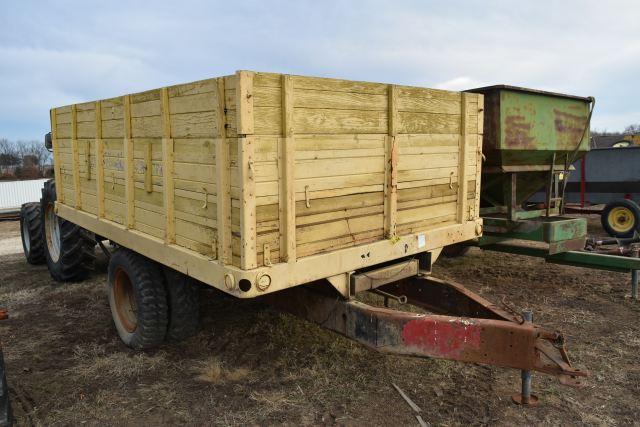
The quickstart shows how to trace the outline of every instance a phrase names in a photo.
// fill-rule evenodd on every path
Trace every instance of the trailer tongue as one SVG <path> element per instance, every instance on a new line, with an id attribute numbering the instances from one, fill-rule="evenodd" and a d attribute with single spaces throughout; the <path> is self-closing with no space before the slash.
<path id="1" fill-rule="evenodd" d="M 371 306 L 355 300 L 348 300 L 330 291 L 331 287 L 319 281 L 306 286 L 293 288 L 263 297 L 269 304 L 343 335 L 375 350 L 391 354 L 436 358 L 506 367 L 528 371 L 536 371 L 556 376 L 562 384 L 577 387 L 583 386 L 582 378 L 588 375 L 586 371 L 572 367 L 565 346 L 565 341 L 562 333 L 545 329 L 528 322 L 522 317 L 505 311 L 459 284 L 445 281 L 424 275 L 418 275 L 376 288 L 388 299 L 394 299 L 427 310 L 434 314 L 398 311 L 384 307 Z"/>

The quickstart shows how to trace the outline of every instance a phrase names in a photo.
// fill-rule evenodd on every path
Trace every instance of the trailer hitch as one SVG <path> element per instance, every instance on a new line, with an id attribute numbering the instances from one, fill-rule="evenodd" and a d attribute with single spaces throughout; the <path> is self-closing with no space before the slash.
<path id="1" fill-rule="evenodd" d="M 460 285 L 426 276 L 415 276 L 377 288 L 387 294 L 406 297 L 407 303 L 424 309 L 434 314 L 403 312 L 383 307 L 371 306 L 355 300 L 346 300 L 336 294 L 328 293 L 330 287 L 321 281 L 289 289 L 263 297 L 269 304 L 341 334 L 377 351 L 393 354 L 447 359 L 465 362 L 485 364 L 524 370 L 531 370 L 557 376 L 561 384 L 577 387 L 583 386 L 582 378 L 589 374 L 585 371 L 573 367 L 568 356 L 563 335 L 525 322 L 516 314 L 507 312 Z"/>

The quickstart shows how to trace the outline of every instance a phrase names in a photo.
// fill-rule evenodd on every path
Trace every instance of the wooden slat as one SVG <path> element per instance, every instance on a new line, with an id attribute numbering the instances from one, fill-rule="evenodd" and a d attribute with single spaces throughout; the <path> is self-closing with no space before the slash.
<path id="1" fill-rule="evenodd" d="M 175 225 L 175 217 L 174 200 L 175 196 L 174 183 L 174 143 L 171 133 L 171 127 L 168 88 L 162 88 L 161 93 L 162 142 L 163 174 L 163 200 L 165 219 L 165 243 L 172 244 L 176 242 Z"/>
<path id="2" fill-rule="evenodd" d="M 237 135 L 249 135 L 254 133 L 253 82 L 253 73 L 246 71 L 238 71 L 236 74 L 236 103 Z"/>
<path id="3" fill-rule="evenodd" d="M 288 262 L 296 262 L 296 217 L 295 184 L 295 157 L 294 120 L 293 114 L 294 108 L 294 88 L 292 76 L 283 75 L 281 84 L 282 90 L 282 100 L 283 134 L 278 147 L 278 169 L 280 185 L 279 194 L 280 253 L 282 260 Z"/>
<path id="4" fill-rule="evenodd" d="M 476 176 L 475 183 L 474 218 L 479 217 L 480 209 L 480 197 L 479 197 L 481 189 L 481 174 L 483 158 L 482 148 L 484 127 L 484 95 L 480 94 L 477 94 L 477 100 L 478 112 L 477 116 L 478 124 L 477 128 L 478 130 L 476 152 Z"/>
<path id="5" fill-rule="evenodd" d="M 467 133 L 468 107 L 467 102 L 468 104 L 469 93 L 461 93 L 461 100 L 460 133 L 459 156 L 458 179 L 458 200 L 457 221 L 461 223 L 465 222 L 467 218 L 467 201 L 468 181 L 466 177 L 467 167 L 467 158 L 466 153 L 468 142 Z"/>
<path id="6" fill-rule="evenodd" d="M 397 124 L 398 108 L 398 92 L 397 87 L 393 85 L 388 85 L 388 135 L 386 139 L 385 162 L 385 187 L 384 210 L 384 232 L 386 237 L 391 238 L 396 235 L 397 215 L 398 168 Z"/>
<path id="7" fill-rule="evenodd" d="M 97 207 L 96 214 L 98 219 L 103 218 L 105 209 L 104 200 L 104 143 L 102 137 L 102 101 L 95 101 L 95 134 L 96 156 L 96 167 L 97 171 L 96 180 L 96 189 Z"/>
<path id="8" fill-rule="evenodd" d="M 153 192 L 152 174 L 153 170 L 152 159 L 152 154 L 153 146 L 151 140 L 146 143 L 145 158 L 144 157 L 145 170 L 145 190 L 149 193 Z"/>
<path id="9" fill-rule="evenodd" d="M 76 106 L 75 104 L 71 106 L 71 146 L 73 159 L 72 164 L 75 200 L 75 206 L 78 210 L 82 208 L 81 198 L 80 175 L 79 152 L 77 136 L 77 113 Z"/>
<path id="10" fill-rule="evenodd" d="M 217 226 L 217 252 L 219 262 L 224 265 L 232 263 L 231 214 L 230 171 L 230 159 L 225 127 L 226 120 L 225 115 L 225 85 L 224 78 L 217 79 L 217 109 L 216 113 L 217 121 L 218 137 L 215 141 L 216 187 L 216 204 L 217 210 L 216 214 Z"/>
<path id="11" fill-rule="evenodd" d="M 241 263 L 240 267 L 243 269 L 251 269 L 257 267 L 256 238 L 256 193 L 255 170 L 253 157 L 254 147 L 254 136 L 238 137 L 238 167 L 239 171 L 241 199 L 240 212 L 241 254 Z"/>
<path id="12" fill-rule="evenodd" d="M 54 167 L 54 175 L 56 182 L 61 184 L 57 187 L 60 191 L 56 192 L 60 194 L 56 194 L 57 199 L 60 203 L 64 203 L 64 193 L 62 190 L 62 178 L 60 166 L 60 149 L 58 141 L 57 130 L 57 118 L 56 109 L 54 108 L 50 110 L 51 129 L 52 137 L 52 144 Z"/>
<path id="13" fill-rule="evenodd" d="M 126 219 L 126 224 L 127 228 L 134 228 L 135 220 L 135 209 L 134 202 L 135 196 L 134 181 L 133 146 L 131 122 L 130 96 L 126 94 L 123 98 L 124 112 L 124 135 L 123 144 L 124 158 L 125 180 Z"/>

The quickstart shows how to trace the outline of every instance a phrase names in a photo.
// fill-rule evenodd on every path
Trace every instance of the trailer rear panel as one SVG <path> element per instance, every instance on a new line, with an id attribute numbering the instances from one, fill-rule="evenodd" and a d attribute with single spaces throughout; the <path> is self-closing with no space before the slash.
<path id="1" fill-rule="evenodd" d="M 50 110 L 59 215 L 111 240 L 237 296 L 249 297 L 332 276 L 332 284 L 345 293 L 346 274 L 358 269 L 432 250 L 434 261 L 441 247 L 480 235 L 479 198 L 483 95 L 376 83 L 240 71 L 233 75 Z"/>

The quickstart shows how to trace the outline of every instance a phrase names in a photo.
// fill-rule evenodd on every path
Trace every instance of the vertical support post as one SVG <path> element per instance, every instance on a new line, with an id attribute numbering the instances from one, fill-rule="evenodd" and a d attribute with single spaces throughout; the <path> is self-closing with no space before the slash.
<path id="1" fill-rule="evenodd" d="M 529 370 L 521 370 L 521 394 L 513 394 L 512 399 L 516 404 L 527 405 L 535 405 L 538 403 L 538 399 L 536 395 L 531 394 L 531 390 L 532 372 Z M 533 321 L 533 315 L 532 311 L 528 310 L 524 310 L 522 314 L 525 325 L 530 325 Z"/>
<path id="2" fill-rule="evenodd" d="M 634 301 L 638 301 L 638 270 L 631 270 L 631 296 Z M 633 244 L 631 248 L 631 252 L 630 256 L 636 258 L 640 257 L 640 244 Z"/>
<path id="3" fill-rule="evenodd" d="M 217 211 L 216 215 L 217 237 L 217 246 L 218 261 L 223 265 L 232 263 L 231 207 L 230 182 L 230 169 L 229 148 L 226 136 L 226 120 L 225 85 L 224 78 L 222 77 L 217 79 L 217 122 L 218 138 L 215 142 L 216 186 L 216 201 Z"/>
<path id="4" fill-rule="evenodd" d="M 171 244 L 175 243 L 175 234 L 174 185 L 173 177 L 174 167 L 174 143 L 171 134 L 171 129 L 168 90 L 166 87 L 161 89 L 161 109 L 162 129 L 163 181 L 163 201 L 165 217 L 165 244 Z"/>
<path id="5" fill-rule="evenodd" d="M 484 122 L 484 95 L 480 94 L 477 94 L 478 116 L 477 114 L 478 120 L 477 129 L 478 129 L 476 153 L 477 153 L 476 168 L 476 176 L 475 181 L 476 185 L 475 192 L 474 219 L 480 216 L 480 208 L 481 180 L 482 164 L 484 156 L 483 153 L 483 144 Z"/>
<path id="6" fill-rule="evenodd" d="M 50 115 L 52 138 L 53 161 L 54 163 L 54 177 L 57 184 L 57 191 L 56 193 L 57 201 L 64 204 L 64 192 L 62 186 L 62 179 L 60 167 L 59 150 L 59 146 L 57 138 L 57 117 L 56 108 L 50 110 Z"/>
<path id="7" fill-rule="evenodd" d="M 124 115 L 124 138 L 123 143 L 124 161 L 125 189 L 126 211 L 125 226 L 129 229 L 134 228 L 135 220 L 135 209 L 134 200 L 135 196 L 134 177 L 134 155 L 131 122 L 131 114 L 130 95 L 125 95 L 123 99 Z"/>
<path id="8" fill-rule="evenodd" d="M 467 150 L 468 142 L 467 138 L 468 108 L 469 94 L 464 92 L 461 95 L 461 106 L 460 115 L 461 113 L 460 128 L 459 158 L 458 177 L 458 203 L 457 222 L 462 223 L 466 222 L 468 217 L 467 203 L 468 183 L 466 175 L 467 169 Z"/>
<path id="9" fill-rule="evenodd" d="M 580 195 L 580 208 L 584 208 L 585 204 L 586 182 L 586 156 L 581 158 L 581 162 Z"/>
<path id="10" fill-rule="evenodd" d="M 508 191 L 509 197 L 508 204 L 509 202 L 508 208 L 508 212 L 509 218 L 514 222 L 517 218 L 517 173 L 509 173 Z"/>
<path id="11" fill-rule="evenodd" d="M 76 209 L 82 209 L 80 179 L 79 150 L 77 136 L 77 111 L 76 106 L 74 103 L 71 107 L 71 144 L 73 164 L 72 162 L 73 174 L 75 205 Z"/>
<path id="12" fill-rule="evenodd" d="M 280 140 L 278 152 L 279 178 L 279 200 L 280 256 L 282 261 L 294 263 L 297 257 L 296 252 L 297 245 L 296 238 L 296 204 L 295 181 L 295 149 L 294 126 L 294 90 L 292 77 L 288 75 L 282 75 L 281 85 L 282 89 L 282 122 L 283 136 Z"/>
<path id="13" fill-rule="evenodd" d="M 548 181 L 548 185 L 546 193 L 546 216 L 548 217 L 550 216 L 552 199 L 553 201 L 558 194 L 554 194 L 553 187 L 555 175 L 555 170 L 556 152 L 553 152 L 551 161 Z"/>
<path id="14" fill-rule="evenodd" d="M 152 162 L 153 154 L 152 149 L 153 151 L 153 146 L 151 141 L 146 143 L 145 159 L 144 157 L 145 165 L 145 190 L 148 194 L 153 192 L 153 185 L 152 176 L 153 166 Z"/>
<path id="15" fill-rule="evenodd" d="M 398 99 L 398 91 L 396 85 L 388 85 L 388 134 L 385 141 L 385 174 L 384 197 L 384 233 L 387 238 L 392 238 L 396 236 L 397 218 L 397 191 L 398 173 L 397 169 L 398 161 L 397 133 Z"/>
<path id="16" fill-rule="evenodd" d="M 97 218 L 99 219 L 104 217 L 105 211 L 104 180 L 104 143 L 102 137 L 102 105 L 101 101 L 96 101 L 95 106 L 95 121 L 96 129 L 95 133 L 96 137 L 95 141 L 96 149 L 96 165 L 97 173 L 96 182 L 97 208 Z"/>
<path id="17" fill-rule="evenodd" d="M 255 141 L 252 135 L 254 131 L 253 98 L 253 73 L 239 70 L 236 74 L 236 94 L 238 149 L 238 162 L 241 190 L 240 203 L 241 263 L 241 269 L 251 269 L 257 267 L 257 248 L 256 215 L 255 172 L 254 157 Z"/>

